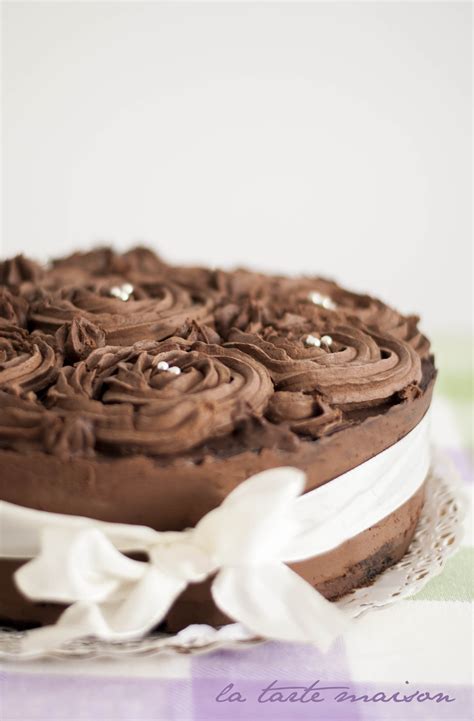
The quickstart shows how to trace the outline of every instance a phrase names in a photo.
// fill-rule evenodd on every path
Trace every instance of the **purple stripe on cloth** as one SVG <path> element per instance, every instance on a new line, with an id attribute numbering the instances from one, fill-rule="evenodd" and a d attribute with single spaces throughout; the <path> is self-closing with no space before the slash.
<path id="1" fill-rule="evenodd" d="M 3 672 L 1 676 L 0 717 L 3 721 L 246 721 L 292 721 L 321 719 L 325 721 L 472 721 L 473 687 L 423 683 L 377 684 L 346 681 L 339 675 L 337 679 L 329 675 L 323 666 L 317 667 L 310 653 L 305 662 L 302 654 L 292 674 L 284 675 L 280 664 L 276 658 L 270 660 L 267 679 L 253 679 L 243 670 L 244 660 L 229 657 L 246 656 L 245 652 L 225 652 L 229 656 L 224 661 L 229 672 L 240 667 L 242 673 L 240 681 L 234 676 L 225 677 L 223 670 L 206 678 L 195 677 L 191 680 L 109 677 L 98 677 Z M 242 700 L 229 701 L 232 693 L 239 693 Z M 270 683 L 269 679 L 276 681 L 268 692 L 261 694 Z M 229 683 L 234 683 L 233 690 L 224 690 Z M 281 674 L 277 679 L 273 674 L 278 668 Z M 341 685 L 348 688 L 327 688 Z"/>
<path id="2" fill-rule="evenodd" d="M 191 661 L 193 685 L 193 708 L 195 721 L 245 720 L 252 719 L 267 721 L 293 721 L 323 718 L 327 721 L 361 721 L 365 718 L 360 709 L 355 706 L 346 709 L 338 703 L 330 709 L 326 703 L 304 699 L 304 690 L 319 680 L 319 686 L 335 686 L 346 687 L 350 685 L 350 675 L 343 643 L 339 639 L 327 654 L 322 654 L 315 647 L 301 644 L 269 642 L 244 651 L 221 650 L 207 655 L 193 657 Z M 276 698 L 294 698 L 303 697 L 301 701 L 271 701 L 272 695 Z M 317 684 L 313 691 L 306 694 L 306 699 L 312 696 L 315 700 L 318 693 Z M 276 690 L 282 686 L 299 688 Z"/>
<path id="3" fill-rule="evenodd" d="M 191 696 L 191 680 L 141 678 L 72 676 L 57 674 L 2 672 L 1 681 L 0 721 L 163 721 L 192 721 Z"/>
<path id="4" fill-rule="evenodd" d="M 463 481 L 469 483 L 473 483 L 474 477 L 472 462 L 469 454 L 467 451 L 453 447 L 443 447 L 443 451 L 447 454 L 455 466 Z"/>

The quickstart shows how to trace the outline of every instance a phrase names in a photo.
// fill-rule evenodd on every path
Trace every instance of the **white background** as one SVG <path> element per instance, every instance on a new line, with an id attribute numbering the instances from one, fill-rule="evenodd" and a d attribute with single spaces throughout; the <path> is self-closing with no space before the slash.
<path id="1" fill-rule="evenodd" d="M 103 241 L 125 248 L 135 241 L 150 243 L 170 260 L 230 266 L 236 264 L 293 272 L 322 273 L 354 288 L 374 292 L 404 310 L 421 312 L 427 331 L 463 331 L 470 326 L 471 266 L 471 5 L 467 2 L 272 3 L 8 2 L 3 4 L 3 256 L 23 252 L 42 259 Z"/>

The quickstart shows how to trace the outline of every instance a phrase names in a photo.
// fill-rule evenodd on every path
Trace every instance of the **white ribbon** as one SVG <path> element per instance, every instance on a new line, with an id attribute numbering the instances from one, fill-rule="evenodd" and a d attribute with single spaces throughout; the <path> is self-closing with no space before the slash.
<path id="1" fill-rule="evenodd" d="M 344 475 L 302 496 L 306 475 L 298 469 L 284 467 L 267 470 L 244 481 L 216 508 L 203 517 L 194 528 L 178 532 L 158 532 L 146 527 L 102 522 L 86 518 L 48 513 L 1 502 L 2 520 L 0 539 L 0 557 L 36 556 L 16 571 L 15 580 L 22 593 L 32 600 L 70 604 L 55 625 L 29 631 L 24 642 L 26 651 L 47 650 L 70 640 L 90 635 L 106 640 L 128 640 L 142 636 L 158 624 L 187 585 L 214 576 L 210 589 L 216 605 L 228 616 L 260 636 L 283 640 L 312 642 L 325 650 L 348 623 L 346 616 L 285 564 L 322 554 L 377 522 L 408 500 L 425 479 L 430 464 L 426 419 L 395 445 Z M 122 551 L 142 551 L 148 555 L 149 561 L 136 561 L 125 556 Z"/>

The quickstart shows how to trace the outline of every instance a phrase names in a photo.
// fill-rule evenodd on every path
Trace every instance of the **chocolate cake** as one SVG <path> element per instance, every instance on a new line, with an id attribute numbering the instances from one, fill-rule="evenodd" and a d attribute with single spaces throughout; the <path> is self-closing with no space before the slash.
<path id="1" fill-rule="evenodd" d="M 279 277 L 242 270 L 233 271 L 169 265 L 144 247 L 121 254 L 107 248 L 61 258 L 45 268 L 22 256 L 0 262 L 0 498 L 30 508 L 115 522 L 146 525 L 158 530 L 179 530 L 193 526 L 244 480 L 262 469 L 293 465 L 307 472 L 306 492 L 328 482 L 398 442 L 420 422 L 429 407 L 436 372 L 428 340 L 419 332 L 417 316 L 404 316 L 375 298 L 346 291 L 333 282 L 319 277 Z M 407 502 L 377 523 L 328 553 L 292 566 L 330 600 L 366 583 L 404 555 L 415 529 L 423 503 L 423 486 Z M 23 559 L 0 559 L 0 619 L 17 627 L 46 624 L 57 618 L 62 606 L 28 601 L 16 589 L 11 576 Z M 188 586 L 168 614 L 163 628 L 173 631 L 193 622 L 219 624 L 226 620 L 212 602 L 208 581 Z"/>

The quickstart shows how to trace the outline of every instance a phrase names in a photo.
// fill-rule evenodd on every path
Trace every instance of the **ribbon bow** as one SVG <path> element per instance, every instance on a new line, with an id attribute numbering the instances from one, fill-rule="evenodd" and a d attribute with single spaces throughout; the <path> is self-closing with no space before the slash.
<path id="1" fill-rule="evenodd" d="M 324 649 L 341 633 L 348 621 L 346 616 L 285 564 L 317 554 L 310 526 L 327 519 L 310 519 L 303 513 L 297 499 L 304 489 L 305 474 L 294 468 L 276 468 L 257 474 L 242 483 L 216 508 L 203 517 L 194 528 L 178 532 L 158 532 L 146 527 L 98 522 L 83 518 L 75 518 L 41 527 L 39 554 L 16 571 L 15 580 L 22 593 L 34 600 L 72 604 L 63 613 L 55 625 L 33 630 L 26 637 L 26 647 L 30 650 L 50 648 L 73 639 L 90 635 L 106 640 L 127 640 L 140 637 L 158 624 L 187 585 L 214 575 L 211 590 L 214 602 L 228 616 L 260 636 L 290 641 L 310 641 Z M 133 560 L 122 554 L 124 550 L 146 552 L 149 561 Z"/>

